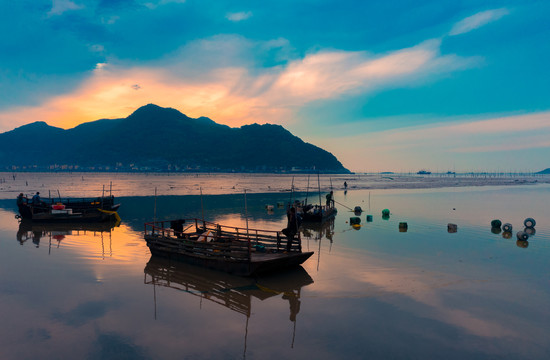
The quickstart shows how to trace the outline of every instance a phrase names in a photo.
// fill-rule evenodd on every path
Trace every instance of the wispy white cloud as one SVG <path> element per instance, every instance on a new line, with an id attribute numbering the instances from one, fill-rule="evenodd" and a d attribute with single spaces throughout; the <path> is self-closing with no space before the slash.
<path id="1" fill-rule="evenodd" d="M 253 15 L 251 11 L 245 11 L 247 12 L 242 11 L 244 12 L 227 13 L 226 16 L 227 19 L 234 22 L 237 22 L 245 20 L 249 18 Z"/>
<path id="2" fill-rule="evenodd" d="M 152 0 L 154 1 L 148 0 L 150 1 L 144 1 L 143 4 L 144 5 L 150 9 L 154 9 L 160 6 L 165 5 L 171 3 L 184 3 L 187 1 L 185 0 Z"/>
<path id="3" fill-rule="evenodd" d="M 85 7 L 83 5 L 79 5 L 69 0 L 52 0 L 52 7 L 50 11 L 48 12 L 48 16 L 56 15 L 60 15 L 65 12 L 71 10 L 77 10 L 82 9 Z"/>
<path id="4" fill-rule="evenodd" d="M 441 74 L 476 66 L 481 59 L 474 57 L 464 58 L 453 55 L 441 55 L 439 50 L 440 40 L 428 40 L 414 47 L 398 50 L 382 55 L 373 55 L 365 52 L 325 51 L 309 54 L 302 59 L 291 62 L 280 74 L 276 80 L 270 92 L 273 97 L 292 103 L 332 98 L 349 93 L 368 92 L 395 85 L 408 83 L 413 84 L 419 80 L 436 77 Z"/>
<path id="5" fill-rule="evenodd" d="M 498 9 L 494 9 L 481 12 L 477 13 L 462 20 L 455 24 L 449 33 L 452 36 L 466 33 L 481 27 L 489 23 L 497 20 L 508 14 L 509 14 L 509 10 L 505 8 Z"/>

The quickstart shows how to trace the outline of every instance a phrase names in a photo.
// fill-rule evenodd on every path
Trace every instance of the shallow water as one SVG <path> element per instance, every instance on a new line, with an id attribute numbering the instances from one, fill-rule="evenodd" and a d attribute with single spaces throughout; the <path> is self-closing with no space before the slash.
<path id="1" fill-rule="evenodd" d="M 147 220 L 202 216 L 201 201 L 205 219 L 242 227 L 246 223 L 244 194 L 167 196 L 120 196 L 122 225 L 111 229 L 18 228 L 14 199 L 0 200 L 0 359 L 47 359 L 70 358 L 109 359 L 220 359 L 300 359 L 304 358 L 399 359 L 424 358 L 473 359 L 547 359 L 550 355 L 550 262 L 550 189 L 548 185 L 410 190 L 335 190 L 338 214 L 334 222 L 322 228 L 303 229 L 303 249 L 316 252 L 298 271 L 254 279 L 243 278 L 152 258 L 142 237 L 143 223 Z M 280 229 L 286 225 L 284 208 L 266 212 L 265 205 L 292 200 L 288 193 L 247 193 L 246 208 L 250 227 Z M 536 233 L 525 243 L 517 243 L 515 236 L 527 216 L 537 220 Z M 512 239 L 490 232 L 490 220 L 499 219 L 514 226 Z M 354 206 L 362 206 L 361 227 L 354 230 L 348 223 Z M 90 188 L 101 188 L 107 178 L 101 176 L 90 180 Z M 209 179 L 209 184 L 227 185 L 227 177 Z M 278 183 L 268 178 L 258 176 L 257 184 Z M 448 222 L 458 225 L 457 233 L 447 232 Z M 380 212 L 387 207 L 392 214 L 384 221 Z M 399 232 L 399 222 L 408 222 L 407 232 Z M 366 214 L 373 214 L 373 222 L 366 222 Z M 308 196 L 315 201 L 320 197 L 315 193 Z"/>

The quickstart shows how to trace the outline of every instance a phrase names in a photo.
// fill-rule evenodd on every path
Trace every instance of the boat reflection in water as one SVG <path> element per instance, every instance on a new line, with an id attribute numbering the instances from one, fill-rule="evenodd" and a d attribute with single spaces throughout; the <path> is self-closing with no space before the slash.
<path id="1" fill-rule="evenodd" d="M 328 239 L 332 245 L 333 240 L 335 219 L 333 218 L 328 220 L 323 223 L 302 223 L 300 230 L 302 234 L 303 238 L 308 239 L 321 240 L 324 238 Z"/>
<path id="2" fill-rule="evenodd" d="M 317 253 L 317 270 L 319 270 L 320 263 L 321 249 L 321 244 L 323 239 L 327 239 L 330 243 L 329 250 L 329 254 L 332 247 L 333 240 L 335 219 L 331 218 L 323 223 L 302 223 L 300 229 L 302 236 L 302 241 L 305 242 L 309 250 L 309 240 L 316 241 L 318 246 Z"/>
<path id="3" fill-rule="evenodd" d="M 20 224 L 16 236 L 17 241 L 22 245 L 29 240 L 38 248 L 42 239 L 49 239 L 49 245 L 51 248 L 52 240 L 57 241 L 58 247 L 61 241 L 67 236 L 74 236 L 85 235 L 91 233 L 110 233 L 114 227 L 119 226 L 119 222 L 77 223 L 40 223 L 24 220 L 20 222 Z"/>
<path id="4" fill-rule="evenodd" d="M 289 318 L 294 324 L 294 332 L 296 324 L 296 318 L 300 310 L 300 297 L 302 287 L 312 284 L 313 280 L 306 271 L 300 266 L 288 270 L 274 275 L 268 275 L 254 278 L 238 276 L 168 259 L 152 255 L 144 270 L 145 275 L 144 284 L 167 287 L 187 293 L 218 304 L 236 312 L 245 315 L 247 319 L 246 332 L 248 331 L 248 321 L 252 312 L 252 297 L 263 300 L 273 297 L 280 296 L 289 302 L 290 314 Z M 156 291 L 155 293 L 155 318 L 156 316 Z M 246 349 L 246 335 L 245 337 L 245 351 Z"/>

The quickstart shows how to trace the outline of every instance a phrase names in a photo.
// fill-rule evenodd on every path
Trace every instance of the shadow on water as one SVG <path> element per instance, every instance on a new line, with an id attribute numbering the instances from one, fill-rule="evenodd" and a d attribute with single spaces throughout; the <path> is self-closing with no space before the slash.
<path id="1" fill-rule="evenodd" d="M 261 276 L 254 278 L 237 276 L 160 257 L 152 256 L 144 269 L 144 284 L 153 285 L 154 309 L 154 317 L 157 318 L 157 297 L 156 286 L 166 287 L 198 297 L 202 300 L 206 300 L 220 305 L 238 313 L 245 315 L 246 319 L 246 324 L 244 332 L 244 351 L 246 355 L 246 343 L 248 332 L 248 323 L 252 314 L 252 298 L 263 300 L 280 296 L 289 303 L 290 321 L 294 323 L 292 343 L 293 348 L 294 342 L 297 316 L 300 310 L 301 289 L 313 283 L 313 279 L 301 266 L 276 274 Z"/>

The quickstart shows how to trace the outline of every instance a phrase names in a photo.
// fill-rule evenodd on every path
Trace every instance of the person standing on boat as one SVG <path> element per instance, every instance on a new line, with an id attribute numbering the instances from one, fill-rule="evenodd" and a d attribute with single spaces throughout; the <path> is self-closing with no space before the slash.
<path id="1" fill-rule="evenodd" d="M 40 205 L 41 201 L 40 196 L 38 191 L 33 197 L 32 200 L 33 205 Z"/>
<path id="2" fill-rule="evenodd" d="M 330 193 L 326 195 L 326 204 L 327 208 L 334 207 L 333 191 L 330 191 Z"/>
<path id="3" fill-rule="evenodd" d="M 347 183 L 345 180 L 344 185 L 345 190 L 347 190 Z"/>
<path id="4" fill-rule="evenodd" d="M 23 193 L 20 193 L 18 197 L 17 198 L 17 205 L 19 206 L 24 204 L 26 199 L 25 198 Z"/>
<path id="5" fill-rule="evenodd" d="M 283 229 L 283 233 L 287 237 L 287 241 L 286 252 L 290 252 L 292 245 L 293 240 L 298 231 L 300 223 L 300 217 L 296 213 L 296 208 L 291 206 L 287 213 L 287 220 L 288 218 L 287 228 Z"/>

